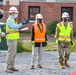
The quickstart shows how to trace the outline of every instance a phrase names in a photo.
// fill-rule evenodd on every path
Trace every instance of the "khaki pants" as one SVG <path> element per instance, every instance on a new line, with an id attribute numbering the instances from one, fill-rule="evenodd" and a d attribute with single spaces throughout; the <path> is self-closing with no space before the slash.
<path id="1" fill-rule="evenodd" d="M 32 47 L 32 54 L 31 65 L 35 65 L 36 60 L 37 58 L 37 64 L 41 64 L 41 61 L 43 53 L 43 48 L 41 43 L 40 47 Z"/>
<path id="2" fill-rule="evenodd" d="M 17 47 L 17 40 L 7 40 L 8 50 L 6 62 L 6 69 L 9 69 L 14 68 L 14 62 L 16 53 Z"/>

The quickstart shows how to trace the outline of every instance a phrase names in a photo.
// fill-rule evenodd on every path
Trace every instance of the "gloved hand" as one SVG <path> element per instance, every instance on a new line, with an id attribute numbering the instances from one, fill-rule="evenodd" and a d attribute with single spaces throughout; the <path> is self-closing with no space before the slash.
<path id="1" fill-rule="evenodd" d="M 32 46 L 35 46 L 35 42 L 33 40 L 32 42 Z"/>
<path id="2" fill-rule="evenodd" d="M 73 41 L 71 41 L 71 45 L 73 45 Z"/>
<path id="3" fill-rule="evenodd" d="M 44 44 L 44 46 L 47 46 L 48 42 L 49 41 L 45 41 Z"/>
<path id="4" fill-rule="evenodd" d="M 56 39 L 55 43 L 58 44 L 58 39 Z"/>
<path id="5" fill-rule="evenodd" d="M 56 44 L 60 44 L 60 42 L 57 38 L 55 42 Z"/>
<path id="6" fill-rule="evenodd" d="M 2 37 L 5 36 L 5 32 L 1 32 L 1 35 Z"/>
<path id="7" fill-rule="evenodd" d="M 29 20 L 24 19 L 22 22 L 23 25 L 26 24 L 30 23 L 29 22 Z"/>
<path id="8" fill-rule="evenodd" d="M 46 45 L 48 45 L 48 41 L 46 41 Z"/>

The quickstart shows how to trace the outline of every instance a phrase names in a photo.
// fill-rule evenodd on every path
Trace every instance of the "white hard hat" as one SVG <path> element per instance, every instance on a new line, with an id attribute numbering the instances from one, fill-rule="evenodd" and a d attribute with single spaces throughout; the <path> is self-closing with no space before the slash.
<path id="1" fill-rule="evenodd" d="M 14 13 L 19 13 L 16 7 L 12 7 L 9 9 L 9 13 L 16 12 Z"/>
<path id="2" fill-rule="evenodd" d="M 35 19 L 42 19 L 44 17 L 40 14 L 37 14 Z"/>
<path id="3" fill-rule="evenodd" d="M 69 14 L 66 12 L 65 11 L 62 15 L 62 19 L 63 18 L 69 17 Z"/>

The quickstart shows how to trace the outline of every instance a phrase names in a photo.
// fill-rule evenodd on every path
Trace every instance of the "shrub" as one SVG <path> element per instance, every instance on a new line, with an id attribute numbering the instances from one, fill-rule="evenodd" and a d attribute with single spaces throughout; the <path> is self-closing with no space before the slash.
<path id="1" fill-rule="evenodd" d="M 76 32 L 73 32 L 73 37 L 76 37 Z"/>
<path id="2" fill-rule="evenodd" d="M 73 52 L 76 52 L 76 39 L 75 41 L 74 39 L 73 44 L 71 48 Z"/>
<path id="3" fill-rule="evenodd" d="M 55 34 L 55 31 L 57 23 L 59 23 L 59 21 L 55 20 L 56 21 L 52 21 L 52 22 L 48 27 L 47 34 Z"/>
<path id="4" fill-rule="evenodd" d="M 31 34 L 31 31 L 20 31 L 20 33 Z"/>
<path id="5" fill-rule="evenodd" d="M 31 44 L 27 45 L 26 44 L 21 41 L 23 40 L 19 40 L 18 43 L 17 47 L 17 51 L 18 53 L 23 52 L 31 52 L 32 51 L 31 47 L 32 49 Z"/>

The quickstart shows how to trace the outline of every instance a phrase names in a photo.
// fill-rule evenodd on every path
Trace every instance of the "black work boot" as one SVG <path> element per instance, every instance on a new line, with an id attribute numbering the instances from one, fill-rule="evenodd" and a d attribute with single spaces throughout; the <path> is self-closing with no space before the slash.
<path id="1" fill-rule="evenodd" d="M 31 65 L 30 69 L 34 69 L 34 65 Z"/>
<path id="2" fill-rule="evenodd" d="M 42 68 L 42 67 L 39 63 L 37 66 L 38 68 Z"/>

